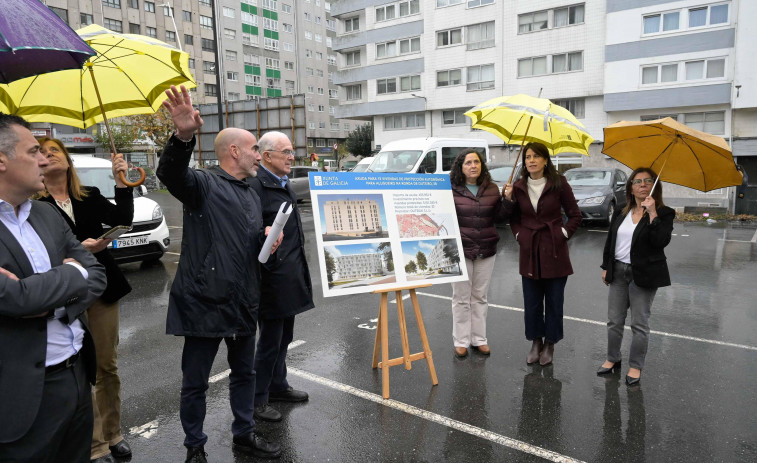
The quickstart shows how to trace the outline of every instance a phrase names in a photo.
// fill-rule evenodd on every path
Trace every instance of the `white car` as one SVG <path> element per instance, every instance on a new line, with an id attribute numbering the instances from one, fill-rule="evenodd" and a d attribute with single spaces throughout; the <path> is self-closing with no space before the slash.
<path id="1" fill-rule="evenodd" d="M 161 207 L 154 201 L 143 196 L 147 191 L 144 186 L 134 187 L 134 213 L 132 229 L 108 245 L 113 256 L 118 263 L 141 261 L 150 262 L 160 260 L 170 243 L 169 232 Z M 97 187 L 103 196 L 115 203 L 113 198 L 115 182 L 112 172 L 112 163 L 108 160 L 85 155 L 71 155 L 72 159 L 82 185 Z M 105 226 L 106 231 L 111 227 Z"/>
<path id="2" fill-rule="evenodd" d="M 368 171 L 369 168 L 374 159 L 373 157 L 366 157 L 362 159 L 352 168 L 351 172 L 363 172 Z"/>

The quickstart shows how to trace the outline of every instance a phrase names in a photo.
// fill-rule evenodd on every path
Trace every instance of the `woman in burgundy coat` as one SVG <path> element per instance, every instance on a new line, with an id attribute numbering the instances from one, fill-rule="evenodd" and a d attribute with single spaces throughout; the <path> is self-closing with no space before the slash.
<path id="1" fill-rule="evenodd" d="M 495 259 L 496 247 L 499 237 L 494 223 L 505 218 L 503 200 L 497 185 L 493 183 L 482 155 L 472 149 L 465 149 L 454 160 L 450 174 L 452 189 L 465 257 L 465 262 L 469 279 L 468 281 L 452 283 L 453 291 L 452 305 L 453 319 L 453 338 L 456 356 L 461 359 L 467 356 L 469 347 L 486 356 L 491 355 L 486 334 L 486 318 L 488 309 L 487 294 Z"/>
<path id="2" fill-rule="evenodd" d="M 554 344 L 563 339 L 563 300 L 567 276 L 573 273 L 567 242 L 580 225 L 582 218 L 571 188 L 564 177 L 559 174 L 551 162 L 549 152 L 544 144 L 533 142 L 524 147 L 525 154 L 519 180 L 512 185 L 505 185 L 505 206 L 510 215 L 511 228 L 520 247 L 520 271 L 523 286 L 525 333 L 527 339 L 532 341 L 532 347 L 527 357 L 528 365 L 538 361 L 543 366 L 551 364 L 554 351 Z M 569 218 L 563 225 L 562 210 Z"/>

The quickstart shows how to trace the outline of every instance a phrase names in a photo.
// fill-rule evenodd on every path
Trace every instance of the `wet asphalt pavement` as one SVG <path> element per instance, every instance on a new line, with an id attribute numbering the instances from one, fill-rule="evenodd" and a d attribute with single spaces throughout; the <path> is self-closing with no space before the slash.
<path id="1" fill-rule="evenodd" d="M 606 233 L 604 228 L 582 227 L 569 243 L 575 273 L 567 281 L 565 307 L 565 339 L 556 345 L 554 365 L 529 367 L 524 360 L 530 345 L 523 335 L 521 279 L 517 271 L 517 247 L 508 228 L 503 228 L 489 297 L 488 334 L 492 355 L 488 358 L 473 353 L 463 360 L 453 357 L 450 284 L 417 290 L 440 384 L 432 388 L 425 361 L 414 362 L 409 372 L 399 365 L 390 369 L 391 401 L 381 400 L 381 372 L 370 368 L 379 298 L 372 294 L 323 299 L 309 202 L 302 206 L 306 236 L 313 236 L 307 249 L 317 308 L 297 317 L 293 347 L 288 358 L 290 384 L 311 394 L 309 403 L 273 405 L 285 415 L 281 423 L 258 423 L 258 431 L 283 446 L 282 462 L 508 462 L 554 461 L 639 462 L 757 462 L 757 342 L 757 245 L 750 242 L 757 230 L 723 225 L 676 225 L 667 253 L 673 286 L 659 290 L 652 309 L 650 344 L 640 387 L 628 388 L 622 380 L 626 372 L 605 379 L 594 374 L 605 358 L 607 294 L 599 266 Z M 180 362 L 183 338 L 164 335 L 169 288 L 176 270 L 181 237 L 181 206 L 166 193 L 149 194 L 163 205 L 171 231 L 171 249 L 157 266 L 122 265 L 135 290 L 122 300 L 119 364 L 122 382 L 123 428 L 134 452 L 133 462 L 184 461 L 183 431 L 179 420 Z M 210 386 L 205 431 L 210 438 L 205 448 L 211 462 L 252 462 L 254 458 L 232 451 L 225 352 L 222 344 L 211 374 L 218 375 Z M 389 304 L 390 358 L 402 355 L 394 303 Z M 422 350 L 409 300 L 406 307 L 411 353 Z M 627 362 L 631 331 L 626 330 L 622 354 Z"/>

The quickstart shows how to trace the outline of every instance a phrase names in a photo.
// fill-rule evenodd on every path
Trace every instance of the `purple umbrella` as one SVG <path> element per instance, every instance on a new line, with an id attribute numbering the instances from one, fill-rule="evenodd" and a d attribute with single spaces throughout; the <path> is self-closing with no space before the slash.
<path id="1" fill-rule="evenodd" d="M 2 0 L 2 8 L 0 8 L 0 83 L 8 83 L 22 78 L 65 69 L 81 68 L 85 61 L 96 54 L 67 24 L 39 0 Z"/>

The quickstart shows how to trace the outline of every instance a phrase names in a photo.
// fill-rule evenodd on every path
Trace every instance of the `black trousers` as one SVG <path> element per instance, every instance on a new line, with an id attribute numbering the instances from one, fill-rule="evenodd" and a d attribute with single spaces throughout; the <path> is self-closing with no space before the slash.
<path id="1" fill-rule="evenodd" d="M 522 276 L 522 281 L 524 301 L 524 319 L 526 339 L 531 340 L 544 337 L 546 342 L 558 343 L 563 337 L 563 313 L 564 291 L 568 277 L 554 278 L 548 278 L 536 280 Z"/>
<path id="2" fill-rule="evenodd" d="M 203 425 L 206 412 L 206 395 L 211 368 L 222 338 L 227 345 L 227 358 L 231 370 L 229 386 L 230 405 L 234 419 L 232 423 L 232 435 L 239 436 L 249 434 L 254 430 L 253 407 L 255 388 L 255 372 L 253 368 L 253 360 L 255 352 L 255 335 L 242 337 L 223 338 L 186 337 L 182 357 L 182 370 L 183 374 L 181 394 L 180 417 L 185 434 L 184 445 L 188 447 L 204 446 L 208 438 L 203 431 Z"/>
<path id="3" fill-rule="evenodd" d="M 259 320 L 260 337 L 258 341 L 254 365 L 256 374 L 255 407 L 268 403 L 269 392 L 279 392 L 288 389 L 286 359 L 288 347 L 293 339 L 293 330 L 295 315 L 281 319 Z"/>
<path id="4" fill-rule="evenodd" d="M 74 366 L 46 375 L 41 403 L 35 420 L 28 432 L 20 439 L 14 442 L 0 445 L 0 461 L 4 463 L 28 462 L 43 463 L 65 462 L 70 463 L 88 463 L 90 459 L 90 451 L 93 427 L 93 414 L 90 385 L 87 379 L 83 361 L 79 359 Z M 1 420 L 9 420 L 13 417 L 2 417 Z"/>

